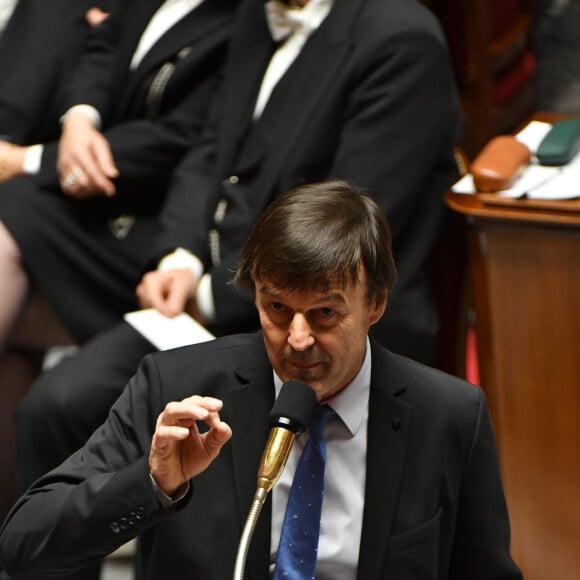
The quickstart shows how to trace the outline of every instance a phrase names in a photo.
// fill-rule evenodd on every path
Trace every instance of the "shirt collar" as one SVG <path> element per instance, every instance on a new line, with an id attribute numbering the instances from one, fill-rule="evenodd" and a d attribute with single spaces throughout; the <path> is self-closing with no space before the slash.
<path id="1" fill-rule="evenodd" d="M 333 397 L 324 402 L 329 405 L 344 424 L 352 436 L 356 433 L 361 426 L 368 412 L 368 405 L 370 392 L 371 370 L 371 351 L 369 338 L 367 336 L 366 343 L 366 350 L 362 365 L 352 382 Z M 277 374 L 273 370 L 275 391 L 276 397 L 279 395 L 283 382 Z"/>

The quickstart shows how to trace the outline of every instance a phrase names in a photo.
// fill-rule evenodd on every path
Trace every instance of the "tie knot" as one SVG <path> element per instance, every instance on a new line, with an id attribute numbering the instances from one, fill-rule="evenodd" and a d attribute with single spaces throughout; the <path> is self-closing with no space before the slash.
<path id="1" fill-rule="evenodd" d="M 314 409 L 313 414 L 308 427 L 309 435 L 310 437 L 318 440 L 322 439 L 324 427 L 326 421 L 331 412 L 331 408 L 327 405 L 316 405 Z"/>

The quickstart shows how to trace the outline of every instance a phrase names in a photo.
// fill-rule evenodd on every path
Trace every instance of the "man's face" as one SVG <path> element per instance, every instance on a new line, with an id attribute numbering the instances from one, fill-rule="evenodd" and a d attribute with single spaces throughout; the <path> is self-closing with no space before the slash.
<path id="1" fill-rule="evenodd" d="M 325 400 L 340 391 L 353 380 L 360 368 L 365 355 L 366 337 L 370 326 L 382 316 L 387 300 L 368 302 L 366 294 L 366 277 L 362 267 L 357 285 L 351 283 L 344 289 L 332 288 L 325 292 L 311 291 L 289 291 L 278 289 L 263 279 L 256 287 L 256 304 L 264 334 L 265 345 L 273 368 L 284 382 L 293 379 L 307 383 L 315 389 L 319 400 Z"/>

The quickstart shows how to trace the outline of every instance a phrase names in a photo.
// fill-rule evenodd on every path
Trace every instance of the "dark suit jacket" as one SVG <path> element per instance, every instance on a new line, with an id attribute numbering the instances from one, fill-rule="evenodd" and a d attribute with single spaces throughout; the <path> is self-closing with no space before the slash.
<path id="1" fill-rule="evenodd" d="M 141 576 L 154 580 L 162 578 L 212 580 L 231 578 L 239 540 L 255 490 L 258 466 L 268 434 L 268 416 L 274 397 L 272 370 L 265 352 L 262 334 L 233 336 L 191 347 L 158 353 L 145 358 L 138 372 L 110 412 L 108 420 L 75 455 L 36 483 L 12 510 L 0 534 L 0 561 L 14 578 L 49 574 L 91 561 L 139 534 Z M 490 421 L 481 389 L 392 353 L 373 343 L 365 502 L 358 574 L 358 580 L 519 579 L 521 575 L 509 556 L 509 527 Z M 192 491 L 175 512 L 162 510 L 149 479 L 147 457 L 156 418 L 170 400 L 179 400 L 194 393 L 216 396 L 224 400 L 222 416 L 233 428 L 233 437 L 210 467 L 192 481 Z M 268 580 L 271 505 L 268 499 L 258 521 L 249 551 L 246 577 L 251 580 Z"/>
<path id="2" fill-rule="evenodd" d="M 208 129 L 202 143 L 189 153 L 177 170 L 162 217 L 164 229 L 156 247 L 159 252 L 182 245 L 202 257 L 213 278 L 213 290 L 217 312 L 215 333 L 234 332 L 256 324 L 254 309 L 249 300 L 244 303 L 228 283 L 245 238 L 259 214 L 270 201 L 296 185 L 333 178 L 343 178 L 370 192 L 387 214 L 393 230 L 395 255 L 399 269 L 399 281 L 383 324 L 377 327 L 385 344 L 412 354 L 422 340 L 432 340 L 438 328 L 424 265 L 444 215 L 443 193 L 457 176 L 453 153 L 459 126 L 459 102 L 445 42 L 435 17 L 415 0 L 337 0 L 328 18 L 306 43 L 304 49 L 275 90 L 258 125 L 250 130 L 253 110 L 262 77 L 274 47 L 266 25 L 262 0 L 247 0 L 238 14 L 224 81 L 223 101 L 216 124 Z M 220 232 L 221 263 L 217 264 L 208 252 L 208 229 Z M 212 221 L 219 199 L 229 202 L 225 217 L 217 225 Z M 223 182 L 233 174 L 238 180 Z"/>
<path id="3" fill-rule="evenodd" d="M 147 204 L 147 196 L 162 197 L 172 171 L 185 151 L 195 143 L 207 118 L 207 113 L 218 84 L 220 71 L 226 54 L 235 0 L 208 0 L 183 18 L 158 40 L 134 71 L 129 70 L 131 59 L 144 30 L 162 0 L 124 0 L 114 14 L 101 25 L 91 37 L 86 51 L 67 89 L 62 112 L 72 105 L 82 103 L 95 106 L 102 116 L 104 134 L 108 140 L 120 174 L 117 184 L 120 199 L 127 193 L 131 195 L 130 205 L 138 209 Z M 41 171 L 36 180 L 40 186 L 59 188 L 56 170 L 57 142 L 46 145 Z M 166 74 L 165 80 L 158 82 Z"/>
<path id="4" fill-rule="evenodd" d="M 106 10 L 112 10 L 116 0 L 19 0 L 0 40 L 0 134 L 19 144 L 26 145 L 57 138 L 59 133 L 59 114 L 65 81 L 76 65 L 78 57 L 81 52 L 90 29 L 84 17 L 89 7 L 98 6 Z"/>

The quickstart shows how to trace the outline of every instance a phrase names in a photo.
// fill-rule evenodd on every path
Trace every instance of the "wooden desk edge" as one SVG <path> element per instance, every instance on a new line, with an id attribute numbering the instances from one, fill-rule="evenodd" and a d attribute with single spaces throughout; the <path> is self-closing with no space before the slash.
<path id="1" fill-rule="evenodd" d="M 538 203 L 544 200 L 520 200 L 499 197 L 494 194 L 459 194 L 449 190 L 446 194 L 446 204 L 455 211 L 473 217 L 501 220 L 506 220 L 549 224 L 563 226 L 580 227 L 580 200 L 550 201 L 543 203 Z"/>

